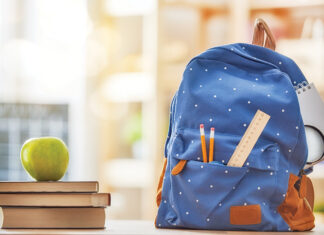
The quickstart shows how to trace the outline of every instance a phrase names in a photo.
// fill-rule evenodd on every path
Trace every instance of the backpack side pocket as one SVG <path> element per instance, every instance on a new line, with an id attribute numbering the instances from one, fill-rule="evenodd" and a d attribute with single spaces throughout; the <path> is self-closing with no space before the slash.
<path id="1" fill-rule="evenodd" d="M 306 231 L 310 230 L 315 227 L 314 220 L 315 220 L 310 203 L 313 204 L 314 199 L 312 193 L 308 193 L 305 189 L 312 189 L 311 185 L 308 186 L 307 184 L 312 184 L 308 177 L 304 175 L 300 178 L 294 174 L 290 174 L 287 192 L 284 200 L 282 204 L 278 206 L 278 211 L 287 224 L 290 226 L 291 230 L 296 231 Z"/>
<path id="2" fill-rule="evenodd" d="M 178 161 L 173 169 L 174 173 L 170 176 L 172 188 L 167 195 L 163 195 L 162 201 L 167 203 L 160 206 L 166 206 L 170 203 L 170 209 L 173 212 L 168 214 L 165 219 L 166 224 L 165 227 L 193 228 L 206 229 L 215 229 L 230 228 L 228 212 L 229 204 L 228 206 L 227 196 L 234 193 L 236 187 L 237 189 L 241 181 L 249 170 L 245 167 L 230 167 L 218 162 L 214 162 L 204 163 L 199 161 L 187 160 L 174 160 Z"/>

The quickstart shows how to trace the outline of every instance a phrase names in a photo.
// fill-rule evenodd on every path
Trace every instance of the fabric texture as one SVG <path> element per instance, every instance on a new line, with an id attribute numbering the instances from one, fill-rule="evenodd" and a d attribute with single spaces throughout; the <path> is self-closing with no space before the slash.
<path id="1" fill-rule="evenodd" d="M 278 53 L 266 48 L 248 44 L 233 44 L 209 49 L 191 60 L 185 69 L 180 86 L 171 103 L 169 131 L 165 147 L 165 155 L 167 162 L 162 188 L 161 201 L 156 219 L 156 228 L 180 228 L 230 230 L 285 231 L 291 230 L 290 226 L 278 212 L 277 207 L 285 200 L 290 174 L 298 175 L 300 171 L 305 165 L 307 156 L 307 147 L 304 127 L 294 86 L 306 80 L 299 68 L 292 60 Z M 243 167 L 232 167 L 226 165 L 247 128 L 254 115 L 258 109 L 270 115 L 270 119 L 245 163 Z M 231 224 L 230 208 L 234 206 L 249 206 L 256 205 L 260 207 L 261 215 L 260 223 L 238 224 Z M 199 128 L 199 124 L 204 124 L 205 128 L 207 150 L 209 146 L 209 131 L 211 127 L 215 127 L 214 148 L 214 162 L 203 163 Z M 185 164 L 179 162 L 185 160 Z M 175 174 L 171 173 L 173 169 Z"/>

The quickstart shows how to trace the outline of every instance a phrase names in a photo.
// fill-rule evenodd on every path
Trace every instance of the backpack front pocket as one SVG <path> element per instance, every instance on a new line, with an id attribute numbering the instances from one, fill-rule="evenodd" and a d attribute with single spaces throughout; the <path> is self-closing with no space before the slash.
<path id="1" fill-rule="evenodd" d="M 230 194 L 234 191 L 246 173 L 248 169 L 244 167 L 229 167 L 217 162 L 204 163 L 197 161 L 187 161 L 186 166 L 180 174 L 171 176 L 172 191 L 171 191 L 168 199 L 164 197 L 165 203 L 169 202 L 174 213 L 169 219 L 168 223 L 182 227 L 194 227 L 211 228 L 215 226 L 211 223 L 211 219 L 216 210 L 222 210 L 222 201 Z"/>
<path id="2" fill-rule="evenodd" d="M 275 208 L 272 208 L 274 195 L 277 190 L 277 174 L 279 162 L 279 157 L 281 153 L 278 144 L 260 139 L 254 147 L 245 163 L 243 167 L 232 167 L 226 165 L 235 149 L 235 148 L 241 137 L 237 136 L 220 133 L 215 133 L 215 140 L 214 161 L 206 163 L 202 163 L 200 137 L 198 132 L 190 130 L 179 130 L 172 137 L 173 144 L 168 153 L 168 165 L 165 189 L 162 193 L 162 202 L 159 209 L 159 215 L 157 225 L 158 227 L 181 228 L 235 230 L 274 230 L 272 220 L 277 217 Z M 234 219 L 235 224 L 231 224 L 230 208 L 234 206 L 234 208 L 248 206 L 244 210 L 247 214 L 252 213 L 248 208 L 258 208 L 259 215 L 258 220 L 246 221 L 242 224 L 238 224 L 241 220 Z"/>

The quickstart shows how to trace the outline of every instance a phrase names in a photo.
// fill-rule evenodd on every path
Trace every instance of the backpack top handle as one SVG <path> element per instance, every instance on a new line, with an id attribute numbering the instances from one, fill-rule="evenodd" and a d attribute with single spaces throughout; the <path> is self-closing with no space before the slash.
<path id="1" fill-rule="evenodd" d="M 252 44 L 268 48 L 274 50 L 275 50 L 276 46 L 275 40 L 273 35 L 268 26 L 264 20 L 260 18 L 257 18 L 255 21 L 254 28 Z"/>

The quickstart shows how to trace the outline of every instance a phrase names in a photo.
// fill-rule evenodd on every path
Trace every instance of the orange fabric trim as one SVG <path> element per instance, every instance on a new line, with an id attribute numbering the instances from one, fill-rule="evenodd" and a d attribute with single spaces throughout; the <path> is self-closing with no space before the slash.
<path id="1" fill-rule="evenodd" d="M 171 172 L 172 175 L 176 175 L 180 173 L 181 173 L 185 166 L 187 162 L 187 160 L 181 160 L 177 163 L 176 167 L 175 165 Z"/>
<path id="2" fill-rule="evenodd" d="M 163 168 L 160 176 L 158 185 L 157 190 L 156 201 L 158 208 L 159 206 L 161 201 L 162 195 L 162 189 L 163 181 L 166 169 L 167 162 L 167 158 L 164 158 Z"/>
<path id="3" fill-rule="evenodd" d="M 314 206 L 314 190 L 312 182 L 310 178 L 305 175 L 303 175 L 301 179 L 300 188 L 299 193 L 301 198 L 306 198 L 312 210 L 313 210 Z"/>
<path id="4" fill-rule="evenodd" d="M 282 217 L 292 230 L 297 231 L 304 231 L 311 230 L 315 226 L 314 221 L 315 219 L 309 202 L 306 197 L 307 191 L 307 183 L 308 181 L 306 176 L 303 176 L 301 180 L 299 191 L 296 189 L 295 184 L 300 178 L 294 174 L 290 174 L 287 191 L 285 199 L 282 204 L 278 206 L 278 211 Z"/>
<path id="5" fill-rule="evenodd" d="M 260 205 L 256 204 L 257 205 L 237 206 L 231 206 L 230 209 L 230 223 L 234 225 L 247 225 L 260 224 L 262 219 L 261 209 Z"/>

